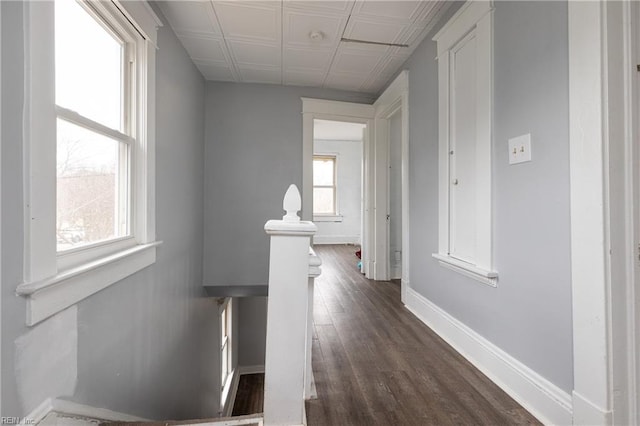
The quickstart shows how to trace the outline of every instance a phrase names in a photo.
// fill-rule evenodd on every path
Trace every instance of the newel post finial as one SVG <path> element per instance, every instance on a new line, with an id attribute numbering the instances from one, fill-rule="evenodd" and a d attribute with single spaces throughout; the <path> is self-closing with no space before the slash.
<path id="1" fill-rule="evenodd" d="M 283 222 L 300 222 L 300 218 L 296 213 L 301 210 L 301 196 L 299 190 L 295 184 L 291 184 L 285 194 L 283 202 L 283 209 L 286 211 L 286 215 L 283 216 Z"/>

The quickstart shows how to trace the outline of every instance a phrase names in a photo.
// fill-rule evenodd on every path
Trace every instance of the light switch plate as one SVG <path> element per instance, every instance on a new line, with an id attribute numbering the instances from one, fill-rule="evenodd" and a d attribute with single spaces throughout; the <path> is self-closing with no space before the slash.
<path id="1" fill-rule="evenodd" d="M 516 164 L 531 161 L 531 134 L 526 134 L 513 138 L 509 139 L 508 143 L 509 153 L 509 164 Z"/>

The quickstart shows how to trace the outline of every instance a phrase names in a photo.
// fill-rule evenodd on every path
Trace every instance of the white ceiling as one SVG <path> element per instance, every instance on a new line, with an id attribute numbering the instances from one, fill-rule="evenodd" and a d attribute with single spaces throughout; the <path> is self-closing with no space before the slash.
<path id="1" fill-rule="evenodd" d="M 366 126 L 365 124 L 334 121 L 315 119 L 314 122 L 314 139 L 319 140 L 355 141 L 363 141 L 363 130 Z"/>
<path id="2" fill-rule="evenodd" d="M 277 1 L 216 1 L 174 1 L 159 2 L 162 11 L 196 65 L 206 79 L 217 81 L 252 82 L 321 87 L 372 93 L 380 91 L 440 18 L 450 3 L 443 0 L 413 1 L 342 0 L 306 1 L 283 0 Z M 387 43 L 408 44 L 407 48 L 343 42 L 340 38 L 345 38 Z M 322 32 L 322 38 L 314 40 L 308 36 L 313 32 Z"/>

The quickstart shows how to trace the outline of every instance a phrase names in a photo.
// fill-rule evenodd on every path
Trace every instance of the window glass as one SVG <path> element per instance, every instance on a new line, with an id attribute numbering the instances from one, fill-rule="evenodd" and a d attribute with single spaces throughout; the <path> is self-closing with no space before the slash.
<path id="1" fill-rule="evenodd" d="M 120 160 L 123 143 L 59 119 L 57 123 L 58 134 L 57 155 L 57 245 L 58 251 L 126 235 L 126 199 L 126 186 L 122 189 L 121 178 L 124 171 L 120 170 Z"/>
<path id="2" fill-rule="evenodd" d="M 80 4 L 73 0 L 57 0 L 55 4 L 55 55 L 56 77 L 56 104 L 60 106 L 74 111 L 92 120 L 100 123 L 110 128 L 122 131 L 123 77 L 123 59 L 124 43 L 107 30 L 106 25 L 99 22 L 86 11 Z"/>
<path id="3" fill-rule="evenodd" d="M 318 185 L 330 185 L 328 186 L 334 185 L 334 159 L 330 158 L 324 159 L 314 159 L 313 164 L 313 184 L 317 186 Z"/>
<path id="4" fill-rule="evenodd" d="M 314 188 L 313 197 L 314 214 L 331 214 L 335 213 L 335 205 L 334 188 Z"/>

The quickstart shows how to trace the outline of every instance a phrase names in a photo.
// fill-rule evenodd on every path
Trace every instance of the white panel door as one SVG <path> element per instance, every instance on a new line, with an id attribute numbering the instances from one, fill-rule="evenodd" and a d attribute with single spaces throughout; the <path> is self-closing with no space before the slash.
<path id="1" fill-rule="evenodd" d="M 450 154 L 450 255 L 461 260 L 474 263 L 476 255 L 476 185 L 475 181 L 476 173 L 476 45 L 475 33 L 471 33 L 463 39 L 450 51 L 451 107 L 450 121 L 451 131 Z"/>

